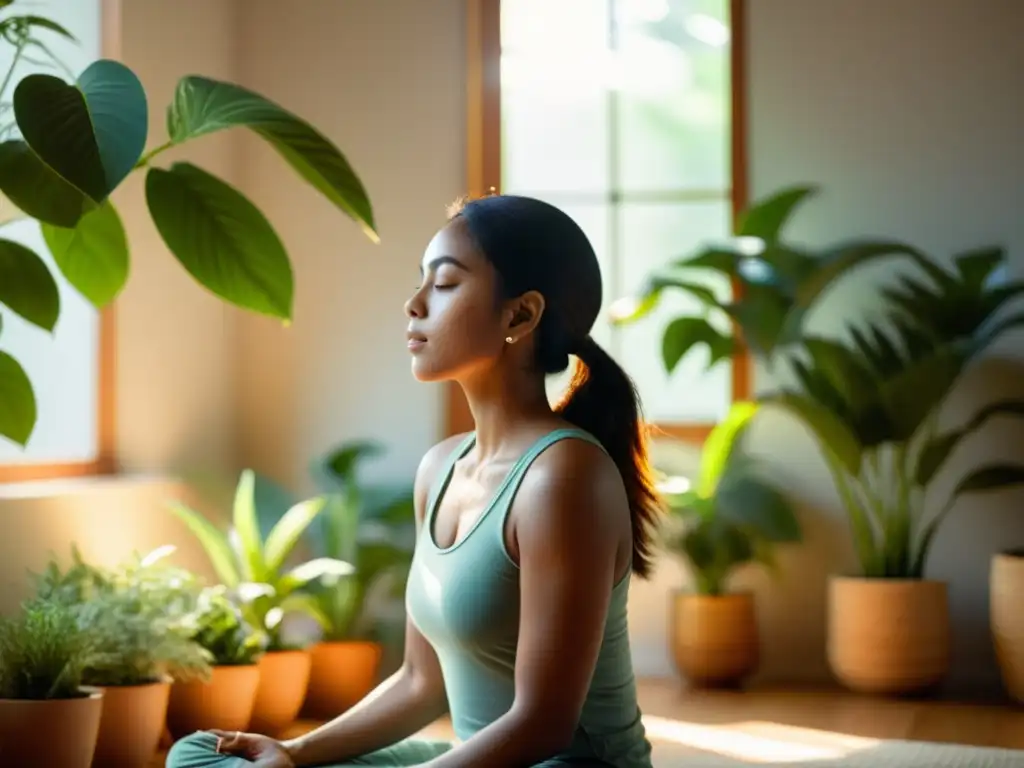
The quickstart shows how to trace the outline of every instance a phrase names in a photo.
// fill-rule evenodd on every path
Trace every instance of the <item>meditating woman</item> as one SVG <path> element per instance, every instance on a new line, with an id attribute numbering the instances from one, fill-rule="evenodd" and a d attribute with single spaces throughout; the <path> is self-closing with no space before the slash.
<path id="1" fill-rule="evenodd" d="M 650 527 L 661 507 L 649 471 L 637 397 L 630 379 L 589 334 L 603 303 L 598 261 L 586 236 L 570 217 L 551 205 L 531 198 L 495 195 L 463 204 L 430 242 L 420 265 L 422 280 L 405 306 L 413 375 L 422 382 L 455 381 L 461 385 L 474 417 L 475 432 L 450 438 L 428 451 L 414 480 L 418 538 L 407 588 L 408 620 L 404 664 L 362 702 L 309 734 L 286 741 L 245 733 L 199 732 L 175 744 L 166 764 L 172 768 L 298 768 L 302 766 L 429 766 L 433 768 L 496 768 L 576 766 L 651 768 L 651 749 L 641 721 L 627 632 L 627 602 L 631 576 L 647 577 L 651 568 Z M 572 355 L 579 359 L 568 393 L 553 410 L 546 395 L 545 376 L 566 370 Z M 414 734 L 449 712 L 457 740 L 453 743 L 417 740 Z"/>

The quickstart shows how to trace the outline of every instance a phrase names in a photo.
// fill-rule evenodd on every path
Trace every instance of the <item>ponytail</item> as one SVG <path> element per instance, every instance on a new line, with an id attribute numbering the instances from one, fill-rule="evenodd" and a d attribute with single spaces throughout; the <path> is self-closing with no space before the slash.
<path id="1" fill-rule="evenodd" d="M 597 438 L 616 465 L 623 479 L 630 509 L 633 537 L 633 571 L 643 579 L 649 578 L 653 569 L 652 530 L 663 508 L 648 462 L 646 433 L 643 423 L 639 398 L 633 382 L 615 360 L 588 335 L 575 352 L 578 359 L 568 390 L 555 409 L 563 418 Z"/>

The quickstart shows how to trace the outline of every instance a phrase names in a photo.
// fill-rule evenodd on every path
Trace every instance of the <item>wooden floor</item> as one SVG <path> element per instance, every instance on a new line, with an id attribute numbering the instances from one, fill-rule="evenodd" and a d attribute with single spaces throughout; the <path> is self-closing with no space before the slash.
<path id="1" fill-rule="evenodd" d="M 857 739 L 922 741 L 1024 750 L 1024 707 L 929 700 L 906 701 L 860 696 L 837 690 L 786 688 L 770 688 L 741 692 L 707 692 L 687 690 L 674 680 L 647 680 L 640 682 L 641 704 L 651 741 L 668 742 L 716 752 L 716 744 L 738 743 L 737 738 L 756 742 L 762 751 L 767 744 L 778 750 L 805 751 L 810 738 L 820 751 L 823 744 L 853 744 Z M 441 721 L 427 729 L 431 737 L 451 738 L 449 723 Z M 296 730 L 306 731 L 317 723 L 297 722 Z M 162 759 L 153 766 L 163 766 Z"/>

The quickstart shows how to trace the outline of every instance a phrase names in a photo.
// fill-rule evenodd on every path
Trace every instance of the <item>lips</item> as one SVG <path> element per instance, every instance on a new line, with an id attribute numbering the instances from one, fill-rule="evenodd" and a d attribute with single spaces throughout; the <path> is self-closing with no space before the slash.
<path id="1" fill-rule="evenodd" d="M 426 336 L 417 332 L 409 331 L 407 334 L 407 346 L 409 350 L 414 352 L 423 348 L 427 342 Z"/>

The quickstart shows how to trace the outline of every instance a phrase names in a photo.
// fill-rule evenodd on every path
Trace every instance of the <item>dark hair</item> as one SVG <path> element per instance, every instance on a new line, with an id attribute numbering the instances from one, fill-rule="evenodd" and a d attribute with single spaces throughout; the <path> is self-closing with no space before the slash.
<path id="1" fill-rule="evenodd" d="M 647 458 L 647 437 L 636 387 L 621 366 L 589 336 L 602 305 L 602 281 L 598 259 L 585 233 L 565 212 L 543 201 L 521 196 L 496 195 L 458 202 L 449 213 L 464 220 L 471 236 L 499 274 L 501 298 L 511 298 L 535 289 L 544 296 L 546 307 L 536 332 L 536 366 L 546 375 L 567 370 L 570 353 L 578 359 L 568 391 L 555 408 L 563 418 L 594 436 L 610 456 L 622 476 L 630 508 L 633 533 L 633 572 L 646 579 L 652 572 L 652 527 L 662 508 Z"/>

